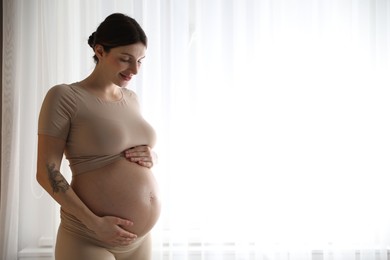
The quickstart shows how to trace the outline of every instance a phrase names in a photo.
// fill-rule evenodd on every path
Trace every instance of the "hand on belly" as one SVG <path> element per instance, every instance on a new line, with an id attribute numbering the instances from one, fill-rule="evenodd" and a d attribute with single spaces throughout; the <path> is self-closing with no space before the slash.
<path id="1" fill-rule="evenodd" d="M 98 220 L 92 228 L 96 235 L 96 238 L 106 244 L 113 246 L 126 246 L 133 242 L 138 236 L 125 230 L 130 228 L 133 224 L 132 222 L 127 220 L 116 217 L 107 216 L 98 218 Z"/>
<path id="2" fill-rule="evenodd" d="M 123 159 L 102 168 L 77 176 L 74 180 L 72 184 L 76 192 L 88 207 L 97 215 L 101 217 L 113 216 L 127 220 L 135 223 L 131 226 L 122 225 L 123 229 L 140 237 L 148 233 L 158 220 L 161 206 L 159 201 L 157 184 L 151 171 L 147 168 Z"/>

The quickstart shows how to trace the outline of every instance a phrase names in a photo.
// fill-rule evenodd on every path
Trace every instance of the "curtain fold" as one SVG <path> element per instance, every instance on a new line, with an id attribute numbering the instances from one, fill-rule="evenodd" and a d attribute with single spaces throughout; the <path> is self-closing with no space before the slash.
<path id="1" fill-rule="evenodd" d="M 20 198 L 19 193 L 19 185 L 20 179 L 18 174 L 20 159 L 18 155 L 20 147 L 20 141 L 19 136 L 12 134 L 16 131 L 20 131 L 19 119 L 20 113 L 20 101 L 19 97 L 20 93 L 19 88 L 13 89 L 10 87 L 15 85 L 15 70 L 17 66 L 17 62 L 10 62 L 11 60 L 18 61 L 18 50 L 21 46 L 18 44 L 20 37 L 20 27 L 12 26 L 18 23 L 17 11 L 20 6 L 19 3 L 11 1 L 3 1 L 4 22 L 3 23 L 3 59 L 2 63 L 3 73 L 2 83 L 3 87 L 2 98 L 2 134 L 1 179 L 0 230 L 0 259 L 17 259 L 18 245 L 19 217 L 18 207 Z"/>
<path id="2" fill-rule="evenodd" d="M 1 198 L 0 225 L 1 259 L 17 259 L 17 252 L 27 247 L 39 247 L 40 237 L 55 239 L 58 220 L 57 206 L 35 181 L 36 125 L 41 102 L 48 89 L 55 84 L 75 82 L 88 75 L 94 65 L 87 39 L 105 17 L 113 12 L 123 12 L 138 20 L 148 36 L 149 44 L 142 70 L 130 85 L 138 94 L 145 117 L 157 129 L 159 162 L 153 169 L 162 190 L 163 209 L 161 217 L 154 231 L 154 260 L 206 260 L 210 259 L 259 260 L 336 260 L 386 260 L 390 239 L 390 212 L 387 205 L 390 193 L 387 182 L 390 140 L 389 104 L 390 4 L 385 0 L 340 1 L 332 0 L 169 0 L 159 1 L 99 0 L 71 1 L 49 0 L 3 0 L 3 77 Z M 70 178 L 69 170 L 65 160 L 61 170 Z"/>

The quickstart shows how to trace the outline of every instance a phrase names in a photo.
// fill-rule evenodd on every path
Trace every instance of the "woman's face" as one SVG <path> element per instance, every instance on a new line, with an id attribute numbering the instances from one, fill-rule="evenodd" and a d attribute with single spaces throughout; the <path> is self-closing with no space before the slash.
<path id="1" fill-rule="evenodd" d="M 98 65 L 103 67 L 102 71 L 105 73 L 105 77 L 113 83 L 121 87 L 125 87 L 133 76 L 137 74 L 140 68 L 142 60 L 145 57 L 146 47 L 141 43 L 134 44 L 112 48 L 109 52 L 103 52 L 99 60 Z"/>

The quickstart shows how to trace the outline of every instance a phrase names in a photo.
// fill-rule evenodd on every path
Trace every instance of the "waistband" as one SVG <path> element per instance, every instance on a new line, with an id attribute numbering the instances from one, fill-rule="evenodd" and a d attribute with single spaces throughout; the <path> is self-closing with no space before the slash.
<path id="1" fill-rule="evenodd" d="M 146 239 L 151 235 L 147 233 L 145 236 L 138 238 L 128 246 L 114 247 L 107 244 L 97 239 L 95 232 L 89 229 L 79 220 L 74 216 L 72 214 L 68 213 L 61 208 L 60 214 L 61 220 L 61 227 L 67 231 L 80 238 L 85 239 L 94 244 L 101 247 L 105 248 L 109 251 L 113 253 L 126 253 L 136 249 Z"/>
<path id="2" fill-rule="evenodd" d="M 88 240 L 100 246 L 104 246 L 104 243 L 103 243 L 96 238 L 96 234 L 91 230 L 86 227 L 83 223 L 74 216 L 72 214 L 68 213 L 61 208 L 60 214 L 61 220 L 61 225 L 64 229 L 73 234 Z"/>

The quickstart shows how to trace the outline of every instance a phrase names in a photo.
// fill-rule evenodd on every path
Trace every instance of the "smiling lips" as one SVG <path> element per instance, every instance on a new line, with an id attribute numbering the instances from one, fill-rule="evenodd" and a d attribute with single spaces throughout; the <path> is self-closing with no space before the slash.
<path id="1" fill-rule="evenodd" d="M 128 76 L 121 73 L 120 72 L 121 77 L 126 81 L 130 81 L 132 76 L 130 75 Z"/>

